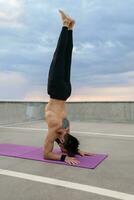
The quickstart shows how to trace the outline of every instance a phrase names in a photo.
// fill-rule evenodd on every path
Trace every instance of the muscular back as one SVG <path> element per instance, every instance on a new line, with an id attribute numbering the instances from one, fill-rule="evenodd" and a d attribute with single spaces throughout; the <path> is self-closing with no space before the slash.
<path id="1" fill-rule="evenodd" d="M 47 123 L 48 127 L 48 128 L 52 126 L 52 124 L 57 123 L 60 125 L 58 126 L 62 126 L 62 120 L 66 117 L 65 106 L 66 105 L 62 104 L 55 102 L 57 103 L 53 102 L 52 103 L 50 102 L 46 105 L 45 110 L 45 119 Z"/>

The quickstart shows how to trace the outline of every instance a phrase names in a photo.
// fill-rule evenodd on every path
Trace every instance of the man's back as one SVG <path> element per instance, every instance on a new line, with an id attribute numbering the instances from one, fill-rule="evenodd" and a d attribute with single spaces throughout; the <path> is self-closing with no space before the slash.
<path id="1" fill-rule="evenodd" d="M 60 124 L 62 125 L 62 120 L 66 117 L 65 102 L 63 101 L 59 101 L 52 99 L 50 99 L 50 100 L 46 106 L 45 109 L 45 119 L 48 125 L 48 127 L 52 125 L 50 124 L 54 122 L 52 121 L 55 121 Z"/>

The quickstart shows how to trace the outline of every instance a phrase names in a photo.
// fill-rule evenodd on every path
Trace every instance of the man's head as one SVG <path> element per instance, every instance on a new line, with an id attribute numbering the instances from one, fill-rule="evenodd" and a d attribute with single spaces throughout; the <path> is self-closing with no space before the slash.
<path id="1" fill-rule="evenodd" d="M 67 153 L 69 157 L 70 156 L 73 157 L 76 153 L 77 155 L 79 144 L 79 142 L 77 138 L 69 134 L 66 134 L 64 137 L 64 142 L 63 142 L 58 138 L 57 137 L 56 141 L 59 145 L 62 151 Z"/>

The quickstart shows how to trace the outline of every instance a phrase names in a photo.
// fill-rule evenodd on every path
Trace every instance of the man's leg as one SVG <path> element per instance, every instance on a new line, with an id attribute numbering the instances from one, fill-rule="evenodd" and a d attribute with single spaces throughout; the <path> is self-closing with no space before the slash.
<path id="1" fill-rule="evenodd" d="M 64 93 L 66 89 L 65 79 L 65 57 L 68 40 L 68 28 L 65 26 L 63 26 L 60 34 L 56 49 L 54 53 L 52 61 L 50 67 L 48 79 L 48 85 L 47 90 L 48 88 L 48 93 L 52 98 L 64 99 Z M 61 98 L 60 97 L 61 95 Z"/>
<path id="2" fill-rule="evenodd" d="M 49 79 L 54 80 L 52 79 L 56 80 L 55 79 L 59 78 L 63 80 L 64 79 L 65 65 L 65 57 L 66 51 L 68 40 L 68 28 L 64 26 L 63 26 L 59 37 L 56 49 L 54 53 L 52 61 L 50 66 L 49 75 Z"/>
<path id="3" fill-rule="evenodd" d="M 72 58 L 73 42 L 73 30 L 68 30 L 68 42 L 66 51 L 65 64 L 65 82 L 67 83 L 68 91 L 68 96 L 72 95 L 71 94 L 72 87 L 71 86 L 71 82 L 70 77 L 71 79 L 70 75 L 71 77 L 71 64 Z"/>
<path id="4" fill-rule="evenodd" d="M 68 42 L 66 50 L 65 65 L 65 80 L 68 84 L 70 82 L 71 68 L 72 55 L 73 45 L 73 31 L 72 30 L 68 30 Z"/>

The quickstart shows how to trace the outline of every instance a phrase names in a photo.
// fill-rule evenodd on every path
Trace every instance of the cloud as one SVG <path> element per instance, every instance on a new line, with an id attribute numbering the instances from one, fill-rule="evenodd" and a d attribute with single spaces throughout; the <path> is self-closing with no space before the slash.
<path id="1" fill-rule="evenodd" d="M 18 72 L 7 71 L 3 72 L 0 72 L 0 88 L 1 94 L 0 92 L 0 97 L 1 101 L 3 98 L 4 100 L 7 99 L 22 99 L 22 98 L 28 87 L 29 83 L 28 81 L 23 74 L 22 74 Z"/>
<path id="2" fill-rule="evenodd" d="M 47 99 L 48 101 L 49 97 L 47 94 L 48 93 L 43 92 L 43 90 L 44 88 L 40 86 L 36 87 L 38 86 L 36 86 L 30 89 L 29 90 L 25 95 L 24 99 L 22 100 L 29 101 L 44 101 L 44 98 L 46 100 Z"/>
<path id="3" fill-rule="evenodd" d="M 18 85 L 22 85 L 27 83 L 27 79 L 21 74 L 17 72 L 6 71 L 4 72 L 0 72 L 0 85 L 3 86 L 10 86 L 8 85 L 13 86 Z"/>
<path id="4" fill-rule="evenodd" d="M 72 95 L 66 100 L 68 101 L 129 101 L 133 99 L 134 98 L 133 89 L 134 91 L 134 86 L 130 85 L 126 86 L 112 87 L 86 87 L 76 88 L 72 91 Z M 32 90 L 28 92 L 23 100 L 28 101 L 48 101 L 49 99 L 49 95 L 48 97 L 47 93 L 42 93 L 42 89 L 40 86 L 37 90 L 37 87 Z"/>
<path id="5" fill-rule="evenodd" d="M 134 93 L 133 95 L 134 87 L 134 86 L 129 85 L 131 86 L 110 87 L 100 87 L 102 88 L 94 87 L 83 87 L 79 89 L 78 88 L 74 91 L 72 96 L 69 99 L 69 101 L 129 101 L 134 99 Z"/>
<path id="6" fill-rule="evenodd" d="M 49 99 L 49 97 L 47 94 L 47 89 L 45 83 L 44 86 L 36 84 L 36 85 L 32 83 L 32 81 L 26 77 L 24 73 L 8 71 L 3 71 L 5 72 L 0 72 L 0 92 L 1 90 L 0 96 L 0 100 L 15 100 L 38 101 L 44 101 L 44 99 Z"/>
<path id="7" fill-rule="evenodd" d="M 108 87 L 112 85 L 127 85 L 131 83 L 133 84 L 134 82 L 134 71 L 128 72 L 118 73 L 114 74 L 114 76 L 113 78 L 113 74 L 92 74 L 94 75 L 89 74 L 85 71 L 83 74 L 77 75 L 76 74 L 75 79 L 79 85 L 78 84 L 79 88 L 81 84 L 81 86 L 87 85 L 92 86 L 104 86 L 104 85 Z"/>
<path id="8" fill-rule="evenodd" d="M 22 0 L 1 0 L 0 3 L 0 25 L 2 26 L 6 26 L 10 27 L 11 26 L 18 27 L 22 26 L 22 22 L 21 24 L 20 19 L 23 13 Z"/>
<path id="9" fill-rule="evenodd" d="M 62 0 L 55 1 L 33 0 L 29 1 L 23 0 L 0 0 L 0 41 L 1 45 L 0 54 L 0 73 L 5 73 L 5 71 L 9 71 L 13 73 L 17 73 L 23 77 L 25 81 L 27 80 L 29 84 L 28 89 L 22 84 L 22 89 L 17 93 L 18 90 L 15 89 L 17 98 L 30 98 L 38 96 L 41 98 L 48 98 L 41 95 L 41 92 L 45 92 L 40 88 L 46 88 L 49 68 L 51 61 L 57 42 L 61 28 L 61 20 L 57 10 L 62 7 L 67 12 L 76 20 L 76 25 L 73 32 L 74 44 L 71 77 L 73 87 L 77 89 L 84 87 L 100 88 L 125 87 L 130 87 L 133 83 L 133 79 L 134 47 L 133 42 L 134 38 L 133 34 L 134 30 L 133 22 L 134 14 L 133 10 L 134 4 L 133 0 L 124 1 L 120 0 L 102 0 L 104 1 L 96 0 L 78 0 L 76 5 L 72 3 L 72 0 L 64 0 L 64 7 Z M 6 84 L 6 79 L 3 79 L 3 88 Z M 2 90 L 3 96 L 5 96 L 5 92 Z M 9 81 L 13 84 L 13 80 Z M 7 85 L 5 89 L 9 89 Z M 11 97 L 15 97 L 10 93 Z M 40 92 L 38 94 L 38 88 Z"/>

